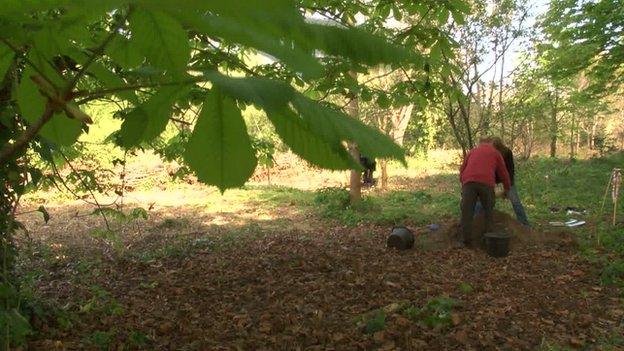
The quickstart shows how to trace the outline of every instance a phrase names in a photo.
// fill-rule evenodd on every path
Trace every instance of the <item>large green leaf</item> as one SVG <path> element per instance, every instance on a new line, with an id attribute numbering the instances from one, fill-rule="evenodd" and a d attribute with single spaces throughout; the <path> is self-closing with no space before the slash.
<path id="1" fill-rule="evenodd" d="M 316 48 L 329 55 L 349 58 L 356 62 L 372 65 L 383 63 L 403 63 L 415 60 L 419 58 L 406 49 L 389 43 L 386 39 L 371 34 L 363 29 L 353 28 L 348 29 L 330 25 L 312 24 L 308 24 L 306 30 L 307 34 L 304 38 L 305 42 L 310 42 Z"/>
<path id="2" fill-rule="evenodd" d="M 13 61 L 14 56 L 14 52 L 9 48 L 3 44 L 1 42 L 0 44 L 0 82 L 4 78 L 7 72 Z"/>
<path id="3" fill-rule="evenodd" d="M 296 71 L 301 72 L 306 78 L 318 78 L 322 72 L 322 66 L 313 56 L 309 51 L 305 51 L 298 47 L 291 45 L 289 41 L 285 41 L 279 36 L 271 35 L 274 31 L 264 26 L 257 26 L 252 29 L 243 21 L 241 21 L 236 18 L 184 12 L 179 14 L 181 20 L 188 26 L 200 32 L 251 47 L 268 54 L 276 58 Z M 267 19 L 266 23 L 270 23 L 271 19 Z"/>
<path id="4" fill-rule="evenodd" d="M 275 126 L 278 133 L 291 148 L 296 153 L 316 165 L 331 169 L 343 169 L 351 167 L 356 167 L 342 145 L 342 141 L 353 141 L 360 145 L 361 150 L 371 157 L 404 159 L 404 151 L 389 138 L 373 128 L 332 108 L 324 106 L 295 92 L 289 85 L 280 82 L 262 78 L 234 78 L 225 76 L 215 72 L 206 72 L 204 77 L 222 90 L 227 95 L 236 100 L 254 104 L 258 107 L 264 109 Z M 302 117 L 297 116 L 288 108 L 289 102 L 293 104 Z"/>
<path id="5" fill-rule="evenodd" d="M 39 91 L 37 87 L 30 77 L 35 73 L 31 68 L 28 68 L 23 71 L 21 81 L 16 91 L 16 98 L 22 117 L 26 119 L 29 123 L 33 123 L 41 117 L 45 110 L 46 99 Z"/>
<path id="6" fill-rule="evenodd" d="M 322 105 L 302 95 L 297 95 L 293 102 L 295 108 L 303 118 L 304 122 L 308 125 L 310 130 L 314 133 L 321 136 L 325 139 L 335 143 L 345 141 L 355 142 L 358 146 L 363 154 L 372 158 L 393 158 L 405 162 L 404 150 L 389 138 L 378 130 L 364 124 L 360 121 L 354 118 L 348 116 L 334 108 Z"/>
<path id="7" fill-rule="evenodd" d="M 291 86 L 282 82 L 260 77 L 234 78 L 223 75 L 217 72 L 205 72 L 204 77 L 222 90 L 223 93 L 237 100 L 253 104 L 268 111 L 284 109 L 289 102 L 293 99 L 295 92 Z"/>
<path id="8" fill-rule="evenodd" d="M 290 148 L 294 153 L 313 164 L 320 167 L 328 169 L 337 170 L 353 168 L 357 168 L 358 165 L 349 154 L 341 143 L 334 140 L 328 140 L 321 135 L 317 133 L 298 116 L 289 109 L 285 109 L 281 111 L 272 111 L 267 114 L 269 118 L 275 127 L 276 131 L 281 138 Z"/>
<path id="9" fill-rule="evenodd" d="M 257 161 L 249 139 L 244 121 L 240 112 L 234 101 L 224 96 L 217 88 L 213 88 L 203 104 L 201 113 L 185 150 L 184 159 L 195 173 L 200 181 L 208 184 L 217 186 L 222 192 L 227 189 L 242 186 L 251 175 L 257 165 Z"/>
<path id="10" fill-rule="evenodd" d="M 127 148 L 139 145 L 143 142 L 148 141 L 159 135 L 165 128 L 172 114 L 172 105 L 178 98 L 187 92 L 189 86 L 170 86 L 160 88 L 148 101 L 132 110 L 125 118 L 120 131 L 120 137 L 121 145 Z"/>
<path id="11" fill-rule="evenodd" d="M 56 113 L 50 120 L 50 121 L 43 126 L 39 133 L 43 137 L 58 145 L 65 146 L 72 145 L 78 138 L 82 132 L 82 123 L 78 120 L 68 118 L 65 113 Z"/>
<path id="12" fill-rule="evenodd" d="M 3 20 L 20 22 L 24 24 L 37 21 L 41 18 L 37 16 L 32 16 L 33 13 L 57 9 L 63 9 L 63 16 L 55 17 L 54 21 L 62 24 L 82 22 L 87 23 L 93 20 L 105 12 L 124 5 L 133 1 L 125 0 L 100 0 L 96 1 L 90 0 L 3 0 L 0 9 L 0 16 Z"/>
<path id="13" fill-rule="evenodd" d="M 39 120 L 45 111 L 45 105 L 47 100 L 39 91 L 37 87 L 30 77 L 34 74 L 33 69 L 27 68 L 23 73 L 21 81 L 16 92 L 16 99 L 21 112 L 22 117 L 31 124 Z M 64 114 L 55 114 L 42 128 L 39 132 L 41 136 L 58 145 L 70 145 L 75 142 L 82 131 L 82 125 L 80 121 L 66 117 Z"/>
<path id="14" fill-rule="evenodd" d="M 106 49 L 106 53 L 115 63 L 124 68 L 129 69 L 139 66 L 143 62 L 144 58 L 140 51 L 135 48 L 130 40 L 121 35 L 116 35 L 105 49 Z"/>
<path id="15" fill-rule="evenodd" d="M 137 8 L 132 15 L 130 19 L 131 39 L 132 45 L 142 51 L 152 65 L 165 69 L 172 73 L 184 71 L 188 62 L 190 55 L 190 48 L 187 34 L 179 22 L 167 14 L 156 10 L 146 10 L 142 8 Z"/>

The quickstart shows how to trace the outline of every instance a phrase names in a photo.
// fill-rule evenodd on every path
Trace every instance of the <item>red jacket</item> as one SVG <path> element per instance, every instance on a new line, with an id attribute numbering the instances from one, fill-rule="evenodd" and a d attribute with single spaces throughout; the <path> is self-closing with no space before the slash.
<path id="1" fill-rule="evenodd" d="M 494 188 L 496 181 L 496 174 L 501 179 L 506 191 L 510 188 L 511 184 L 510 177 L 506 168 L 505 163 L 500 153 L 492 144 L 486 143 L 482 143 L 467 154 L 460 169 L 460 181 L 463 185 L 469 182 L 478 182 Z"/>

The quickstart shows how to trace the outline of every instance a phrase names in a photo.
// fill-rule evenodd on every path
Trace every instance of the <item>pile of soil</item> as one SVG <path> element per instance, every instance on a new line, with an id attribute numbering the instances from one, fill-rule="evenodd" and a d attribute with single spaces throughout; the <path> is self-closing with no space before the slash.
<path id="1" fill-rule="evenodd" d="M 506 213 L 494 210 L 494 231 L 511 234 L 510 245 L 511 250 L 536 246 L 555 247 L 570 247 L 575 243 L 572 235 L 568 232 L 563 231 L 557 232 L 545 232 L 535 230 L 518 222 L 515 218 Z M 441 224 L 439 229 L 435 231 L 422 231 L 416 233 L 415 245 L 417 248 L 437 250 L 451 248 L 455 246 L 456 242 L 461 236 L 461 225 L 459 221 L 453 221 L 453 222 Z M 473 222 L 472 241 L 475 246 L 485 250 L 483 235 L 485 231 L 485 223 L 483 214 L 479 214 Z"/>

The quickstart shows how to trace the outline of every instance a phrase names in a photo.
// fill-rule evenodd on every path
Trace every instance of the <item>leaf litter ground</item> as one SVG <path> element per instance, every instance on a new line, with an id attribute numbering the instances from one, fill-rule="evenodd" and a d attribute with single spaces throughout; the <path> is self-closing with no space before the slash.
<path id="1" fill-rule="evenodd" d="M 480 249 L 451 249 L 449 245 L 457 230 L 457 221 L 444 222 L 438 231 L 412 226 L 417 236 L 415 249 L 400 252 L 384 247 L 391 227 L 375 225 L 346 227 L 307 212 L 294 205 L 266 207 L 248 199 L 225 205 L 218 211 L 209 211 L 189 200 L 208 196 L 205 191 L 190 187 L 181 193 L 172 191 L 151 194 L 157 202 L 148 219 L 125 225 L 121 233 L 122 247 L 116 251 L 103 240 L 87 235 L 91 230 L 102 226 L 99 217 L 86 215 L 93 209 L 74 203 L 47 207 L 53 219 L 46 225 L 34 212 L 20 217 L 30 231 L 30 241 L 22 236 L 20 243 L 30 257 L 22 263 L 25 270 L 39 273 L 33 284 L 33 293 L 67 320 L 51 315 L 32 320 L 37 331 L 28 348 L 34 350 L 130 349 L 189 350 L 497 350 L 536 349 L 551 345 L 575 348 L 601 344 L 623 333 L 624 311 L 619 290 L 599 285 L 598 268 L 580 256 L 571 233 L 527 230 L 505 214 L 496 214 L 497 225 L 515 234 L 510 256 L 500 259 L 490 258 Z M 410 307 L 421 311 L 432 299 L 445 298 L 454 300 L 447 324 L 429 325 L 409 313 Z M 154 202 L 147 195 L 136 193 L 133 199 L 146 207 Z M 366 331 L 367 322 L 384 311 L 375 329 Z M 94 335 L 107 335 L 106 341 L 94 342 Z"/>
<path id="2" fill-rule="evenodd" d="M 78 273 L 76 262 L 97 254 L 92 243 L 79 248 L 70 246 L 82 241 L 65 236 L 93 225 L 94 217 L 57 219 L 60 227 L 29 224 L 32 237 L 41 236 L 65 249 L 57 260 L 45 267 L 48 271 L 37 283 L 36 294 L 78 313 L 72 328 L 63 331 L 54 321 L 38 321 L 40 331 L 29 347 L 36 350 L 88 348 L 84 338 L 96 331 L 110 331 L 115 338 L 110 345 L 119 345 L 129 338 L 130 331 L 139 331 L 150 339 L 147 349 L 254 350 L 435 349 L 535 349 L 545 341 L 577 347 L 607 337 L 621 325 L 624 312 L 616 290 L 599 286 L 595 268 L 576 254 L 571 240 L 563 233 L 539 233 L 545 237 L 556 235 L 560 240 L 515 243 L 511 256 L 501 259 L 490 258 L 480 250 L 452 250 L 445 247 L 419 248 L 402 252 L 385 249 L 388 227 L 371 226 L 350 228 L 324 225 L 321 220 L 293 214 L 285 220 L 238 227 L 239 235 L 228 236 L 223 226 L 205 226 L 199 218 L 191 219 L 180 228 L 168 228 L 163 213 L 155 212 L 129 247 L 128 251 L 149 252 L 165 245 L 183 229 L 186 242 L 206 244 L 178 255 L 144 258 L 127 254 L 116 260 L 103 259 L 95 272 Z M 431 329 L 403 315 L 402 306 L 424 306 L 429 299 L 445 295 L 459 301 L 453 312 L 453 325 Z M 108 291 L 123 309 L 120 315 L 79 311 L 94 285 Z M 386 315 L 384 329 L 371 335 L 363 331 L 357 320 L 375 310 L 394 305 L 399 305 Z M 440 232 L 419 233 L 418 238 L 446 234 L 443 227 Z M 469 285 L 471 292 L 459 287 Z"/>

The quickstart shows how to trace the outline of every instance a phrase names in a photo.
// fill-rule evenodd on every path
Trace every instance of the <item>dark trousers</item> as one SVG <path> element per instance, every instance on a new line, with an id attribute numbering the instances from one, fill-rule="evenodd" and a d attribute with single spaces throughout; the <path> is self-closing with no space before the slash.
<path id="1" fill-rule="evenodd" d="M 482 183 L 472 182 L 468 182 L 462 186 L 461 210 L 462 214 L 461 223 L 464 244 L 470 244 L 472 237 L 472 228 L 475 206 L 478 200 L 482 203 L 485 219 L 485 232 L 491 232 L 493 228 L 493 210 L 495 202 L 495 195 L 494 188 Z"/>

